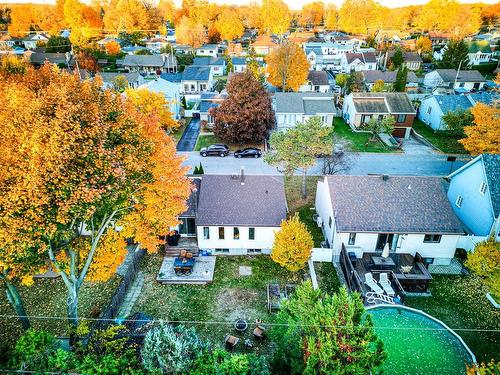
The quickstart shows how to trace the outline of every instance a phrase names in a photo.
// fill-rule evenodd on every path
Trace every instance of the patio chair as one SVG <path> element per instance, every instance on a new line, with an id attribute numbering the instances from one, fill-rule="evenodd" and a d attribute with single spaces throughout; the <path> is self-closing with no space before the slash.
<path id="1" fill-rule="evenodd" d="M 187 251 L 185 249 L 181 249 L 180 252 L 180 257 L 182 258 L 186 257 Z"/>
<path id="2" fill-rule="evenodd" d="M 390 281 L 387 273 L 381 273 L 380 276 L 380 284 L 386 293 L 390 296 L 394 296 L 395 294 L 395 292 L 391 285 L 391 283 Z"/>
<path id="3" fill-rule="evenodd" d="M 236 346 L 240 339 L 237 337 L 230 335 L 226 335 L 225 338 L 225 345 L 228 350 L 233 350 L 235 346 Z"/>
<path id="4" fill-rule="evenodd" d="M 384 293 L 383 289 L 379 286 L 373 277 L 372 273 L 370 272 L 365 274 L 365 283 L 370 289 L 376 293 L 380 294 L 384 294 Z"/>
<path id="5" fill-rule="evenodd" d="M 263 339 L 264 338 L 266 333 L 266 329 L 262 326 L 258 325 L 253 331 L 254 338 L 255 337 L 259 339 Z"/>

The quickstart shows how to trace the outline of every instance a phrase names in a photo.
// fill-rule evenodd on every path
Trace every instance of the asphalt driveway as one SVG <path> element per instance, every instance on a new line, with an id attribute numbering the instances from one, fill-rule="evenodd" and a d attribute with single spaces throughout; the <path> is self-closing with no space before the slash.
<path id="1" fill-rule="evenodd" d="M 187 126 L 181 138 L 177 144 L 177 151 L 193 151 L 196 145 L 197 140 L 200 130 L 200 118 L 192 118 L 191 122 Z"/>

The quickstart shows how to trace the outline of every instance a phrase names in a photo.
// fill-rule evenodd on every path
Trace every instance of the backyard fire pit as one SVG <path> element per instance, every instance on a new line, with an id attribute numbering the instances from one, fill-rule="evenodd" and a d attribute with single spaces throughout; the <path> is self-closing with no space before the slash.
<path id="1" fill-rule="evenodd" d="M 248 323 L 244 320 L 243 319 L 239 319 L 235 322 L 234 326 L 236 330 L 240 332 L 245 331 L 248 327 Z"/>

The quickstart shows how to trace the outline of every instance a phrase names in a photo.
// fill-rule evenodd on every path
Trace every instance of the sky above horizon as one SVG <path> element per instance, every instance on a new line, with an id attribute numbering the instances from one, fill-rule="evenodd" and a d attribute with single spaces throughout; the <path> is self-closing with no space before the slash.
<path id="1" fill-rule="evenodd" d="M 429 0 L 378 0 L 383 6 L 392 7 L 399 7 L 411 5 L 420 5 L 425 3 Z M 0 0 L 0 3 L 27 3 L 48 4 L 55 3 L 55 0 Z M 301 9 L 303 5 L 311 2 L 315 0 L 284 0 L 292 10 Z M 219 4 L 229 4 L 240 5 L 249 3 L 251 0 L 209 0 Z M 494 4 L 498 0 L 462 0 L 461 3 L 474 3 L 481 2 L 490 4 Z M 333 3 L 337 5 L 342 4 L 343 0 L 325 0 L 324 3 Z M 183 1 L 181 0 L 173 0 L 178 6 Z M 91 2 L 89 1 L 84 1 L 85 2 Z"/>

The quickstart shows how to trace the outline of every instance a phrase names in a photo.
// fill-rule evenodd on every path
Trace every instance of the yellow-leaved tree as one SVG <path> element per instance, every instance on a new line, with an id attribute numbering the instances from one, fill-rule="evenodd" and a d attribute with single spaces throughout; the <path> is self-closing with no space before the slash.
<path id="1" fill-rule="evenodd" d="M 162 236 L 178 223 L 177 215 L 185 210 L 190 188 L 182 158 L 177 156 L 174 145 L 161 126 L 158 113 L 154 111 L 141 112 L 131 100 L 110 90 L 103 90 L 99 81 L 80 81 L 79 77 L 61 71 L 47 63 L 37 71 L 29 67 L 25 74 L 0 80 L 0 128 L 2 132 L 0 164 L 0 237 L 3 247 L 20 254 L 34 265 L 22 264 L 16 269 L 27 272 L 17 278 L 30 277 L 35 266 L 47 261 L 58 271 L 67 290 L 66 306 L 69 323 L 76 327 L 78 320 L 78 297 L 84 281 L 101 281 L 109 279 L 123 260 L 127 251 L 124 238 L 134 237 L 147 251 L 153 252 L 163 243 Z M 11 269 L 24 259 L 11 259 L 3 253 L 2 259 Z"/>
<path id="2" fill-rule="evenodd" d="M 158 119 L 162 128 L 168 132 L 175 130 L 179 126 L 178 122 L 174 120 L 171 112 L 169 108 L 170 104 L 161 93 L 153 92 L 146 89 L 133 89 L 129 88 L 125 90 L 125 94 L 142 114 L 148 117 L 151 116 Z"/>
<path id="3" fill-rule="evenodd" d="M 194 48 L 200 47 L 206 41 L 207 37 L 206 31 L 204 27 L 201 23 L 197 22 L 193 19 L 186 16 L 183 16 L 176 25 L 175 34 L 176 32 L 176 39 L 177 43 L 181 44 L 185 44 L 189 45 Z"/>
<path id="4" fill-rule="evenodd" d="M 300 220 L 299 216 L 296 213 L 294 216 L 286 220 L 281 223 L 281 230 L 276 233 L 271 255 L 272 260 L 290 271 L 297 271 L 304 268 L 310 256 L 313 245 L 312 237 L 306 226 Z"/>
<path id="5" fill-rule="evenodd" d="M 263 0 L 261 10 L 261 26 L 263 31 L 268 34 L 273 34 L 282 35 L 289 29 L 292 18 L 291 13 L 287 5 L 281 0 Z"/>
<path id="6" fill-rule="evenodd" d="M 482 278 L 490 293 L 493 295 L 498 303 L 500 299 L 500 243 L 496 242 L 494 238 L 490 238 L 487 240 L 479 243 L 475 246 L 474 251 L 470 254 L 468 256 L 465 264 L 469 269 Z"/>
<path id="7" fill-rule="evenodd" d="M 221 39 L 228 42 L 228 44 L 234 39 L 242 36 L 244 31 L 244 27 L 242 22 L 239 17 L 239 14 L 234 10 L 230 8 L 226 8 L 221 14 L 219 14 L 215 23 L 215 27 L 220 35 Z"/>
<path id="8" fill-rule="evenodd" d="M 297 91 L 302 84 L 306 81 L 309 71 L 309 63 L 303 50 L 296 43 L 286 42 L 275 49 L 269 54 L 266 60 L 267 64 L 268 80 L 271 84 L 279 88 L 283 91 Z"/>
<path id="9" fill-rule="evenodd" d="M 481 103 L 477 103 L 471 110 L 474 120 L 473 125 L 467 126 L 464 127 L 465 138 L 460 140 L 459 141 L 470 154 L 475 155 L 485 153 L 500 154 L 500 102 L 498 100 L 490 105 L 488 105 Z"/>

